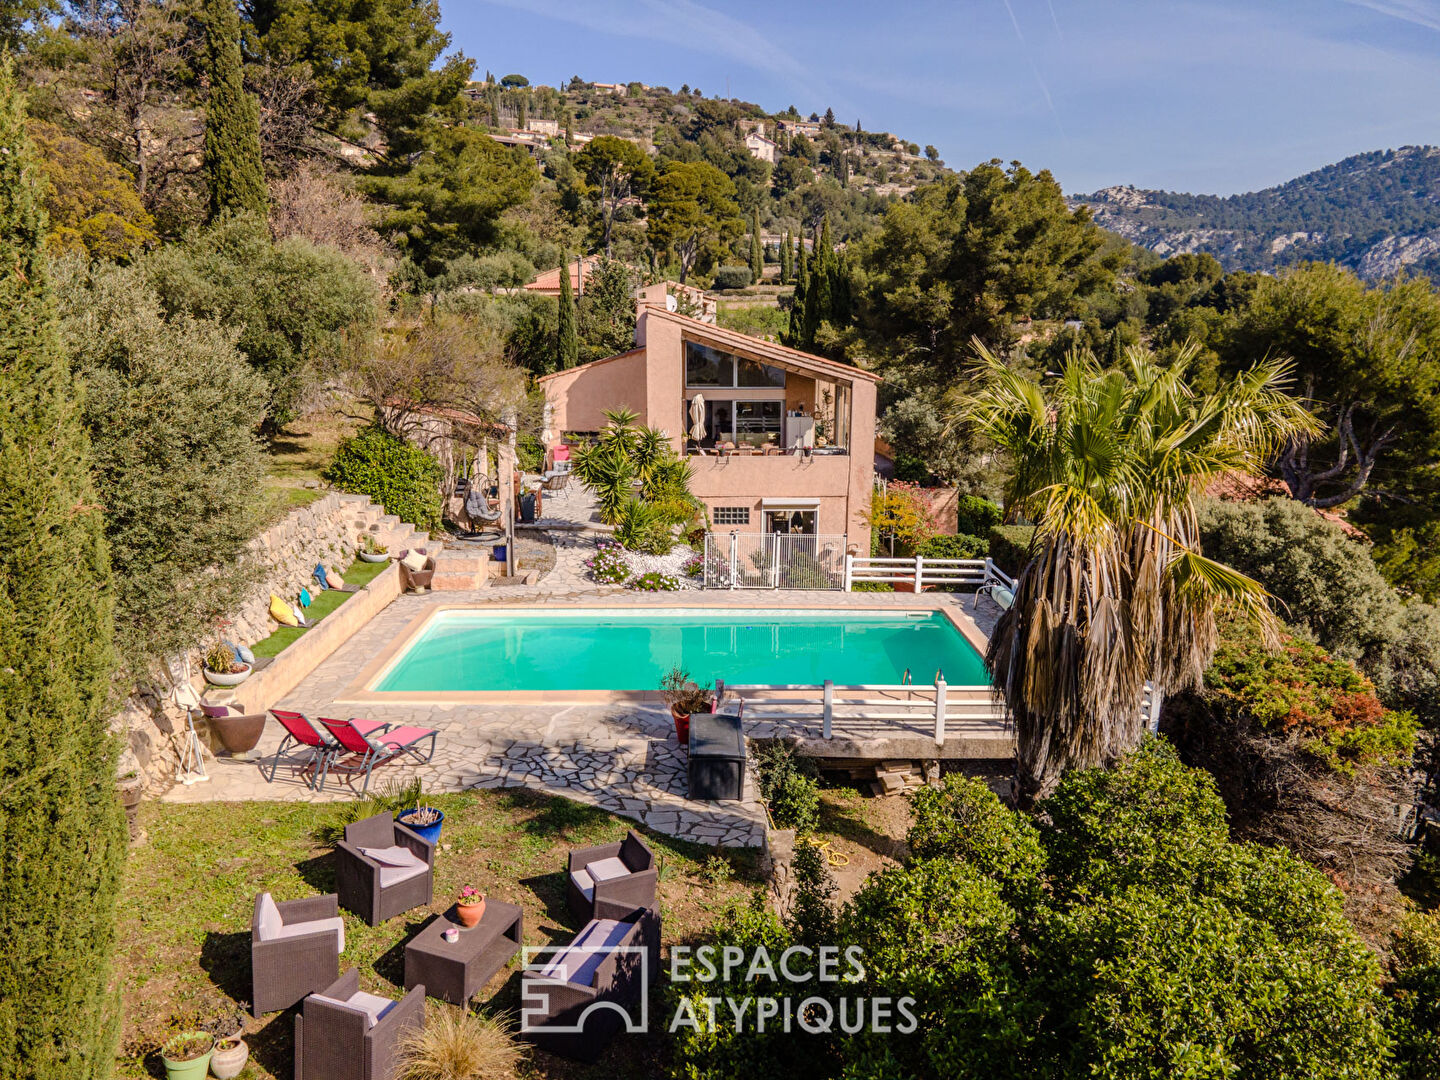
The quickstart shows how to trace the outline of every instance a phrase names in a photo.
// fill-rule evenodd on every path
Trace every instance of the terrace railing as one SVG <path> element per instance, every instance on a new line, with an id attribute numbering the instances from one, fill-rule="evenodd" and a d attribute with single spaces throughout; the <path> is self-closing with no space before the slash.
<path id="1" fill-rule="evenodd" d="M 732 532 L 727 534 L 707 533 L 704 560 L 704 584 L 707 589 L 786 589 L 841 590 L 844 580 L 846 536 L 842 535 L 753 533 Z"/>
<path id="2" fill-rule="evenodd" d="M 767 721 L 791 727 L 809 727 L 826 740 L 839 736 L 849 739 L 895 736 L 907 729 L 913 733 L 932 733 L 936 747 L 943 747 L 949 737 L 981 736 L 998 737 L 1011 733 L 1003 705 L 994 699 L 990 686 L 950 686 L 939 671 L 931 683 L 836 685 L 831 679 L 815 685 L 717 684 L 717 697 L 732 694 L 743 699 L 746 724 Z"/>
<path id="3" fill-rule="evenodd" d="M 852 591 L 856 582 L 882 582 L 909 585 L 908 591 L 920 592 L 926 585 L 973 585 L 977 587 L 1001 586 L 1013 593 L 1015 582 L 989 559 L 954 559 L 917 556 L 910 558 L 861 557 L 846 555 L 843 590 Z"/>

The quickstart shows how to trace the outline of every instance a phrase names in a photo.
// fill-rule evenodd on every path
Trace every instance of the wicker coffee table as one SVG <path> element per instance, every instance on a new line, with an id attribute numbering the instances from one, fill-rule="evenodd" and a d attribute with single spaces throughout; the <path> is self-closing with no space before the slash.
<path id="1" fill-rule="evenodd" d="M 488 899 L 481 921 L 473 928 L 462 928 L 455 917 L 454 908 L 435 918 L 404 948 L 405 986 L 407 990 L 423 983 L 427 995 L 463 1006 L 519 951 L 523 940 L 523 911 L 517 905 Z M 459 929 L 459 939 L 453 943 L 444 940 L 443 931 L 453 927 Z"/>

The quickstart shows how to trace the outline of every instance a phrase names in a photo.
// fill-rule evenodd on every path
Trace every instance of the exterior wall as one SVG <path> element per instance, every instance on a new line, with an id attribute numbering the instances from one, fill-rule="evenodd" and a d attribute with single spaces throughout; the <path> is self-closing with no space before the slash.
<path id="1" fill-rule="evenodd" d="M 763 529 L 762 499 L 818 499 L 816 530 L 825 534 L 847 534 L 852 548 L 868 554 L 870 530 L 866 522 L 874 480 L 872 448 L 875 428 L 876 386 L 870 379 L 856 379 L 851 385 L 851 426 L 850 455 L 688 456 L 694 471 L 692 492 L 709 507 L 747 505 L 751 508 L 751 525 L 735 527 L 741 531 L 757 532 Z M 546 378 L 543 384 L 553 409 L 553 431 L 597 431 L 605 424 L 603 410 L 624 406 L 638 412 L 641 423 L 665 430 L 676 453 L 683 452 L 686 429 L 684 343 L 687 333 L 704 340 L 704 328 L 692 320 L 660 314 L 660 309 L 643 306 L 664 299 L 643 292 L 635 352 Z M 784 396 L 787 409 L 803 406 L 811 411 L 824 388 L 835 389 L 835 379 L 818 373 L 813 376 L 788 371 Z M 750 354 L 763 363 L 777 358 L 758 340 Z M 729 351 L 748 352 L 739 346 L 717 345 Z M 738 390 L 736 397 L 765 396 Z"/>
<path id="2" fill-rule="evenodd" d="M 552 420 L 554 432 L 599 430 L 605 425 L 604 410 L 625 407 L 638 413 L 642 424 L 653 423 L 647 404 L 647 365 L 645 351 L 635 351 L 601 363 L 579 367 L 560 373 L 544 384 L 553 408 Z"/>

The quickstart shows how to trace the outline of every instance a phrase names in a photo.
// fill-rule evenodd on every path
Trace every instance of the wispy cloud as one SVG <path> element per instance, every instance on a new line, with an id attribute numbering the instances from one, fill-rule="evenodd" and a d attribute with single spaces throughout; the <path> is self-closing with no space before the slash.
<path id="1" fill-rule="evenodd" d="M 1343 3 L 1362 8 L 1414 25 L 1440 32 L 1440 5 L 1419 0 L 1339 0 Z"/>
<path id="2" fill-rule="evenodd" d="M 818 81 L 802 62 L 749 23 L 691 0 L 487 0 L 488 4 L 510 8 L 576 25 L 592 31 L 628 38 L 650 40 L 733 61 L 748 68 L 767 72 L 800 86 L 814 86 Z"/>
<path id="3" fill-rule="evenodd" d="M 1027 43 L 1009 0 L 1002 0 L 1009 17 L 1022 51 L 1057 126 L 1064 138 L 1064 128 L 1047 85 L 1032 57 Z"/>

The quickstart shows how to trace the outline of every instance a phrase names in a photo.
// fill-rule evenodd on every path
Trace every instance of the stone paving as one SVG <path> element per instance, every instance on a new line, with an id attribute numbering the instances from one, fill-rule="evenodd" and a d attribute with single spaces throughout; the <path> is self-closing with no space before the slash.
<path id="1" fill-rule="evenodd" d="M 762 842 L 767 820 L 756 795 L 753 768 L 742 803 L 693 802 L 687 798 L 686 757 L 665 706 L 645 703 L 488 705 L 410 702 L 367 704 L 361 710 L 368 719 L 433 728 L 440 732 L 436 754 L 429 764 L 399 763 L 378 770 L 371 786 L 419 776 L 429 792 L 517 786 L 559 795 L 641 821 L 660 832 L 710 845 L 755 846 Z M 588 497 L 574 484 L 566 499 L 545 499 L 546 513 L 571 522 L 573 528 L 548 532 L 557 547 L 556 567 L 533 586 L 510 585 L 398 598 L 300 683 L 278 706 L 312 715 L 350 717 L 357 708 L 343 704 L 344 692 L 368 663 L 395 640 L 416 617 L 439 606 L 507 604 L 547 605 L 596 601 L 619 606 L 682 604 L 731 607 L 827 606 L 839 603 L 855 608 L 958 607 L 987 634 L 999 610 L 984 600 L 976 612 L 973 598 L 960 595 L 732 591 L 658 595 L 597 586 L 588 579 L 583 564 L 603 534 L 574 526 L 588 524 Z M 353 797 L 360 782 L 334 778 L 317 794 L 284 762 L 270 784 L 262 774 L 278 748 L 284 731 L 271 722 L 250 761 L 223 757 L 207 761 L 211 782 L 172 788 L 163 798 L 173 802 L 340 799 Z M 777 721 L 746 724 L 751 739 L 804 733 L 796 726 Z"/>

